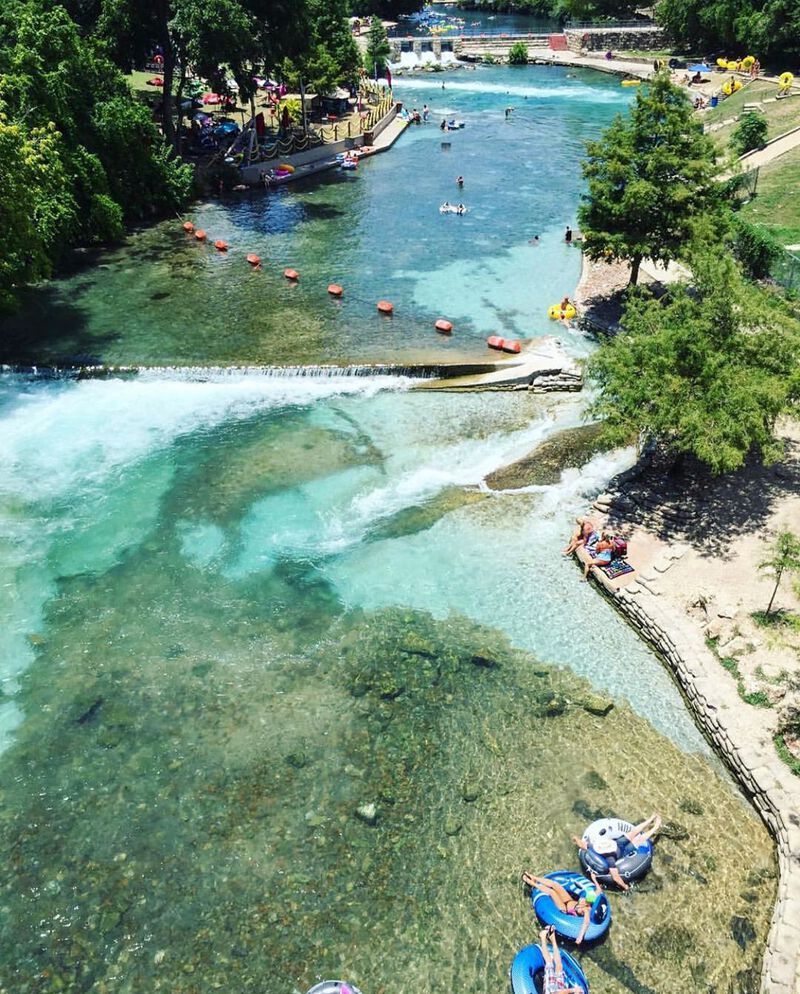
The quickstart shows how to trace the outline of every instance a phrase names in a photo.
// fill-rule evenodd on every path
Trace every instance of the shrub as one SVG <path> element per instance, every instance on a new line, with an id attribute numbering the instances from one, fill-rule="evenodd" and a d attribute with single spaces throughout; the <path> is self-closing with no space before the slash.
<path id="1" fill-rule="evenodd" d="M 751 112 L 742 116 L 730 139 L 730 147 L 740 156 L 746 153 L 763 147 L 766 142 L 768 128 L 766 118 L 762 114 Z"/>
<path id="2" fill-rule="evenodd" d="M 733 254 L 742 267 L 746 275 L 751 279 L 762 279 L 768 276 L 772 267 L 780 256 L 782 249 L 767 230 L 759 226 L 748 223 L 739 217 L 734 217 L 734 228 Z"/>
<path id="3" fill-rule="evenodd" d="M 526 65 L 528 62 L 528 51 L 526 46 L 523 42 L 519 41 L 511 45 L 508 56 L 509 65 Z"/>

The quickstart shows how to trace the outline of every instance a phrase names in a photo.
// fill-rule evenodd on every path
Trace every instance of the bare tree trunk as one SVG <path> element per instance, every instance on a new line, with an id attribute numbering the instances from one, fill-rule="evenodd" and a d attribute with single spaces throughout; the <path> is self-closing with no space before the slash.
<path id="1" fill-rule="evenodd" d="M 776 574 L 776 583 L 774 588 L 768 605 L 766 611 L 766 615 L 770 614 L 774 600 L 778 590 L 782 575 L 782 571 L 778 571 Z"/>
<path id="2" fill-rule="evenodd" d="M 164 135 L 168 142 L 176 152 L 176 135 L 173 120 L 173 99 L 172 88 L 174 76 L 175 60 L 175 55 L 169 30 L 169 9 L 168 0 L 159 0 L 157 7 L 157 17 L 159 29 L 159 41 L 162 47 L 164 60 L 163 69 L 162 114 L 162 128 Z"/>
<path id="3" fill-rule="evenodd" d="M 629 285 L 634 286 L 637 284 L 642 257 L 641 255 L 635 255 L 632 260 L 631 265 L 631 271 Z"/>

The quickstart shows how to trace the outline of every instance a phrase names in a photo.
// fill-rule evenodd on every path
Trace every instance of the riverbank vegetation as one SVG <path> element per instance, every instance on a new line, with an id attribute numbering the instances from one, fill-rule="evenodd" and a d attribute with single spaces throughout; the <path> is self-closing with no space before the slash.
<path id="1" fill-rule="evenodd" d="M 307 89 L 323 94 L 357 78 L 361 58 L 347 21 L 347 0 L 305 0 L 297 5 L 277 0 L 173 0 L 153 5 L 143 0 L 99 0 L 95 3 L 48 4 L 45 0 L 10 0 L 0 10 L 0 210 L 5 236 L 0 251 L 0 312 L 13 309 L 20 286 L 49 277 L 73 248 L 111 242 L 121 237 L 126 227 L 181 209 L 193 191 L 193 169 L 180 159 L 182 122 L 187 111 L 190 73 L 223 94 L 235 83 L 241 105 L 253 107 L 256 71 L 275 74 L 292 84 L 303 78 Z M 150 63 L 156 53 L 158 58 L 157 107 L 141 99 L 148 78 L 142 72 L 139 93 L 123 75 Z"/>

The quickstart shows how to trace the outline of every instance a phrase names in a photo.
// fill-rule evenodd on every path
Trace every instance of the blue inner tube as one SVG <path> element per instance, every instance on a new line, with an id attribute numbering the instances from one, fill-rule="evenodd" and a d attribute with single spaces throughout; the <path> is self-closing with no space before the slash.
<path id="1" fill-rule="evenodd" d="M 537 916 L 544 924 L 553 925 L 559 935 L 573 940 L 578 937 L 583 926 L 583 915 L 578 916 L 570 915 L 560 910 L 551 897 L 538 889 L 534 889 L 531 894 L 532 906 Z M 611 909 L 605 894 L 601 894 L 592 905 L 589 923 L 584 938 L 587 942 L 597 939 L 607 931 L 611 922 Z M 555 871 L 544 876 L 560 884 L 577 900 L 587 889 L 595 890 L 592 882 L 583 875 L 568 871 Z"/>
<path id="2" fill-rule="evenodd" d="M 642 878 L 650 868 L 653 858 L 653 844 L 649 841 L 637 847 L 630 843 L 626 845 L 623 855 L 616 859 L 616 867 L 621 877 L 625 883 L 632 883 Z M 606 884 L 615 883 L 610 875 L 608 863 L 602 856 L 590 848 L 579 852 L 579 858 L 581 865 L 585 872 L 594 872 L 601 883 Z"/>
<path id="3" fill-rule="evenodd" d="M 544 958 L 539 945 L 529 945 L 522 948 L 515 957 L 510 972 L 511 987 L 513 994 L 540 994 L 544 967 Z M 585 994 L 589 994 L 589 986 L 581 967 L 570 954 L 562 950 L 561 957 L 566 986 L 581 989 Z"/>

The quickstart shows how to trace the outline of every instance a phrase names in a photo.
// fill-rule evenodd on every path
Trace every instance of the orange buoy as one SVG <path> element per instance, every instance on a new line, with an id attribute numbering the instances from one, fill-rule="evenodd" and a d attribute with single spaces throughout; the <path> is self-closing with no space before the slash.
<path id="1" fill-rule="evenodd" d="M 384 300 L 380 300 L 377 304 L 377 310 L 384 314 L 391 315 L 394 309 L 393 304 L 389 302 Z"/>
<path id="2" fill-rule="evenodd" d="M 453 327 L 452 323 L 444 319 L 438 319 L 435 323 L 435 329 L 439 332 L 444 334 L 448 334 L 452 333 Z"/>
<path id="3" fill-rule="evenodd" d="M 299 273 L 295 270 L 290 268 L 284 269 L 284 275 L 288 280 L 293 281 L 297 281 L 299 278 Z"/>
<path id="4" fill-rule="evenodd" d="M 223 252 L 227 251 L 229 246 L 228 243 L 222 240 L 217 240 L 213 243 L 215 247 L 218 251 Z"/>
<path id="5" fill-rule="evenodd" d="M 205 231 L 201 229 L 197 229 L 194 233 L 195 237 L 198 241 L 206 241 L 207 235 Z"/>
<path id="6" fill-rule="evenodd" d="M 519 341 L 515 340 L 503 340 L 502 345 L 502 350 L 506 352 L 517 354 L 521 353 L 521 345 Z"/>
<path id="7" fill-rule="evenodd" d="M 343 294 L 343 288 L 339 285 L 331 283 L 327 288 L 328 292 L 331 296 L 337 297 L 341 297 Z"/>
<path id="8" fill-rule="evenodd" d="M 261 262 L 260 257 L 256 254 L 250 253 L 245 257 L 248 263 L 253 266 L 260 266 Z"/>
<path id="9" fill-rule="evenodd" d="M 194 231 L 194 227 L 193 222 L 187 221 L 183 223 L 183 230 L 188 233 L 192 233 Z"/>
<path id="10" fill-rule="evenodd" d="M 505 344 L 505 340 L 498 336 L 491 336 L 487 338 L 487 344 L 489 348 L 500 350 L 504 348 Z"/>

